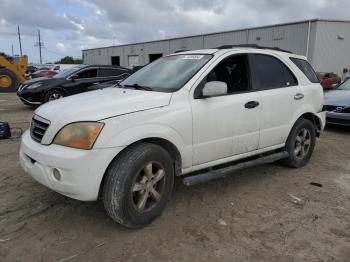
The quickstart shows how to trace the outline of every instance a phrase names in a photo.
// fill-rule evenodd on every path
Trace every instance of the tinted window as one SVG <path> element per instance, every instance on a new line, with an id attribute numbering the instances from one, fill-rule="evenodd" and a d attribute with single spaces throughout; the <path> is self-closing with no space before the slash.
<path id="1" fill-rule="evenodd" d="M 312 67 L 308 62 L 308 61 L 302 59 L 294 58 L 290 58 L 293 63 L 303 72 L 310 81 L 310 82 L 315 83 L 319 83 L 319 80 L 315 72 Z"/>
<path id="2" fill-rule="evenodd" d="M 100 77 L 115 76 L 119 76 L 123 74 L 128 73 L 127 70 L 112 68 L 101 68 L 103 69 L 99 69 L 99 75 Z"/>
<path id="3" fill-rule="evenodd" d="M 84 70 L 78 73 L 78 78 L 92 78 L 97 76 L 97 69 L 86 69 L 88 70 Z"/>
<path id="4" fill-rule="evenodd" d="M 297 81 L 295 77 L 292 73 L 281 61 L 274 57 L 267 55 L 254 54 L 256 55 L 252 55 L 252 67 L 254 74 L 255 80 L 255 84 L 254 89 L 269 89 L 278 88 L 297 85 Z"/>

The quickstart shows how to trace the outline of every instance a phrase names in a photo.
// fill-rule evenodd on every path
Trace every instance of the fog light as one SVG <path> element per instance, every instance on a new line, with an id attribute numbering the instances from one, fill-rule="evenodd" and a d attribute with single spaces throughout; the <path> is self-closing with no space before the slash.
<path id="1" fill-rule="evenodd" d="M 61 181 L 61 175 L 59 170 L 55 168 L 53 170 L 53 175 L 55 179 L 59 181 L 60 179 Z"/>

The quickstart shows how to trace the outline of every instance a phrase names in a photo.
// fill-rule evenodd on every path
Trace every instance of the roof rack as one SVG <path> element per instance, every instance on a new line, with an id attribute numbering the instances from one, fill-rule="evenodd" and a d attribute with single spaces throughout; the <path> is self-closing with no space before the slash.
<path id="1" fill-rule="evenodd" d="M 241 48 L 250 48 L 261 49 L 265 49 L 279 51 L 288 53 L 292 53 L 291 51 L 285 50 L 278 47 L 268 47 L 262 46 L 255 44 L 242 44 L 240 45 L 225 45 L 217 47 L 215 48 L 218 49 L 224 49 Z"/>

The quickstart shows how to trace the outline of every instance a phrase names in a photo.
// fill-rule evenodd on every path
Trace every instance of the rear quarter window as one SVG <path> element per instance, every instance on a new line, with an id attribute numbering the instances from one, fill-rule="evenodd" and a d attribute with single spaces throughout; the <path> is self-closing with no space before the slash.
<path id="1" fill-rule="evenodd" d="M 305 60 L 297 58 L 293 58 L 291 57 L 290 59 L 304 74 L 312 83 L 319 83 L 319 79 L 317 75 L 311 65 Z"/>

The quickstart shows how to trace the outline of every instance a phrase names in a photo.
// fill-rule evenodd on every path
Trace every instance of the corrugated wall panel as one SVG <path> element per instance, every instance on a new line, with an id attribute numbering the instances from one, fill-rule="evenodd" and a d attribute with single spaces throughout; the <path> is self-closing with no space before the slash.
<path id="1" fill-rule="evenodd" d="M 191 37 L 178 39 L 170 40 L 170 53 L 172 53 L 181 50 L 186 50 L 203 49 L 203 36 L 198 36 L 194 37 Z"/>
<path id="2" fill-rule="evenodd" d="M 95 62 L 95 54 L 96 50 L 84 50 L 83 53 L 83 63 L 86 64 L 94 64 Z"/>
<path id="3" fill-rule="evenodd" d="M 123 54 L 122 58 L 121 56 L 121 61 L 120 61 L 122 66 L 129 66 L 128 59 L 129 55 L 130 56 L 136 55 L 139 56 L 139 61 L 141 65 L 145 64 L 145 58 L 143 52 L 143 44 L 134 44 L 132 45 L 122 46 Z"/>
<path id="4" fill-rule="evenodd" d="M 334 72 L 341 76 L 342 76 L 343 68 L 350 68 L 350 22 L 342 22 L 318 21 L 317 25 L 315 46 L 315 50 L 313 54 L 313 65 L 316 71 L 325 72 Z"/>
<path id="5" fill-rule="evenodd" d="M 247 35 L 246 30 L 242 30 L 242 31 L 229 32 L 221 33 L 216 34 L 204 35 L 204 48 L 213 48 L 224 45 L 233 45 L 246 44 L 247 39 Z"/>
<path id="6" fill-rule="evenodd" d="M 164 56 L 169 54 L 169 44 L 170 44 L 168 40 L 164 41 L 154 42 L 149 43 L 145 43 L 143 47 L 143 51 L 145 58 L 145 64 L 149 63 L 149 55 L 152 54 L 157 54 L 161 53 Z"/>
<path id="7" fill-rule="evenodd" d="M 257 44 L 262 46 L 277 47 L 290 51 L 297 54 L 304 55 L 306 54 L 306 44 L 308 28 L 308 23 L 306 23 L 278 26 L 263 28 L 249 30 L 249 44 Z"/>

